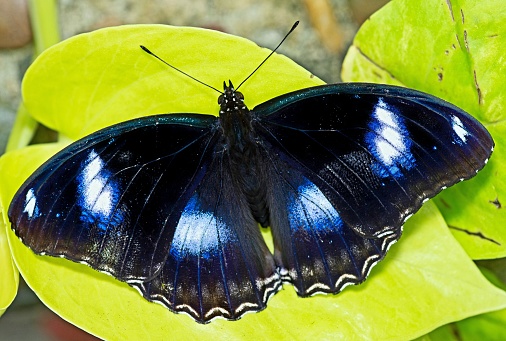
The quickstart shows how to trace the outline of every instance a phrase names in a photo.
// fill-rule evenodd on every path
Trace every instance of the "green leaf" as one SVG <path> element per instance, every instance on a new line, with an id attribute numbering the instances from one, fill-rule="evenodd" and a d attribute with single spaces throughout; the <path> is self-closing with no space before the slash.
<path id="1" fill-rule="evenodd" d="M 7 224 L 5 215 L 0 211 L 0 267 L 2 274 L 0 277 L 0 316 L 4 313 L 7 308 L 12 302 L 16 295 L 19 283 L 19 273 L 13 262 L 12 256 L 10 250 L 6 233 Z M 0 174 L 3 172 L 0 168 Z M 0 203 L 3 201 L 0 197 Z"/>
<path id="2" fill-rule="evenodd" d="M 2 203 L 8 202 L 1 197 L 3 191 L 0 189 L 0 269 L 1 273 L 0 280 L 0 317 L 14 299 L 18 290 L 19 280 L 19 273 L 13 262 L 5 230 L 7 226 L 7 216 L 3 213 L 7 211 L 7 206 L 2 207 Z M 30 0 L 30 16 L 35 42 L 35 54 L 48 45 L 53 44 L 59 41 L 59 32 L 57 28 L 56 0 Z M 31 116 L 29 116 L 22 102 L 19 106 L 16 118 L 5 150 L 9 151 L 20 148 L 26 145 L 31 139 L 36 128 L 36 123 Z M 0 183 L 2 187 L 10 185 L 7 183 Z M 1 168 L 0 173 L 5 173 Z"/>
<path id="3" fill-rule="evenodd" d="M 506 3 L 501 0 L 490 1 L 468 0 L 430 0 L 424 1 L 410 0 L 391 2 L 371 17 L 359 30 L 343 64 L 342 77 L 344 81 L 360 81 L 397 84 L 421 90 L 433 94 L 457 105 L 481 120 L 493 135 L 496 145 L 495 150 L 489 163 L 474 179 L 464 182 L 444 191 L 435 201 L 455 236 L 473 259 L 506 257 L 506 208 L 498 208 L 497 201 L 506 204 L 506 125 L 504 120 L 506 113 L 506 93 L 503 80 L 506 68 L 503 55 L 506 44 Z"/>
<path id="4" fill-rule="evenodd" d="M 455 323 L 460 335 L 465 336 L 459 339 L 463 341 L 484 340 L 492 341 L 495 340 L 500 341 L 506 339 L 506 309 L 493 312 L 470 318 Z"/>
<path id="5" fill-rule="evenodd" d="M 405 233 L 400 242 L 393 246 L 385 260 L 372 270 L 369 279 L 362 285 L 347 288 L 339 295 L 318 295 L 307 299 L 298 298 L 290 285 L 273 297 L 264 311 L 247 315 L 235 322 L 219 320 L 201 326 L 187 316 L 174 314 L 162 306 L 146 301 L 131 287 L 87 266 L 58 258 L 36 255 L 19 241 L 9 228 L 8 237 L 14 258 L 24 278 L 45 304 L 69 321 L 104 339 L 168 339 L 200 339 L 220 337 L 224 339 L 255 338 L 303 339 L 322 338 L 348 339 L 352 338 L 404 340 L 420 336 L 441 325 L 470 316 L 506 307 L 506 294 L 489 283 L 482 275 L 451 235 L 438 211 L 430 203 L 406 223 Z M 26 75 L 23 90 L 27 108 L 38 120 L 75 138 L 109 124 L 136 116 L 164 112 L 194 112 L 217 113 L 216 93 L 174 72 L 141 51 L 137 45 L 143 44 L 176 66 L 206 82 L 218 87 L 222 80 L 230 78 L 237 83 L 246 77 L 258 64 L 268 52 L 243 39 L 205 30 L 176 28 L 161 26 L 128 26 L 106 29 L 75 37 L 48 50 L 35 62 Z M 321 83 L 305 70 L 283 57 L 277 56 L 270 60 L 241 88 L 250 107 L 282 93 Z M 10 185 L 1 188 L 2 208 L 6 210 L 15 190 L 39 164 L 60 149 L 62 145 L 44 145 L 30 147 L 4 155 L 0 160 L 0 180 Z"/>
<path id="6" fill-rule="evenodd" d="M 429 341 L 472 341 L 477 340 L 498 341 L 502 341 L 506 339 L 506 310 L 504 309 L 499 311 L 488 313 L 473 317 L 441 327 L 421 338 L 417 339 L 419 341 L 425 340 Z"/>
<path id="7" fill-rule="evenodd" d="M 137 291 L 105 274 L 99 273 L 84 265 L 57 258 L 35 255 L 9 231 L 9 236 L 15 258 L 23 276 L 45 304 L 69 321 L 102 338 L 130 339 L 140 339 L 148 333 L 152 339 L 162 339 L 168 335 L 185 338 L 210 337 L 218 333 L 225 338 L 253 337 L 292 338 L 296 337 L 307 338 L 335 337 L 348 338 L 357 335 L 371 339 L 409 339 L 420 335 L 440 325 L 482 312 L 506 307 L 506 294 L 494 287 L 484 278 L 445 228 L 444 222 L 433 205 L 429 204 L 406 224 L 406 231 L 400 242 L 393 246 L 386 260 L 373 269 L 371 277 L 365 284 L 355 287 L 348 287 L 342 294 L 326 296 L 320 295 L 305 299 L 297 298 L 293 289 L 289 285 L 271 299 L 267 309 L 257 314 L 248 314 L 239 321 L 231 322 L 218 320 L 206 325 L 199 325 L 185 315 L 175 315 L 159 305 L 148 302 L 139 296 Z M 11 160 L 25 160 L 26 164 L 17 164 L 27 169 L 27 174 L 9 178 L 17 184 L 49 154 L 56 152 L 61 146 L 48 145 L 25 148 L 21 151 L 7 154 L 2 160 L 9 164 Z M 19 157 L 20 152 L 34 154 L 24 159 Z"/>
<path id="8" fill-rule="evenodd" d="M 12 174 L 17 174 L 18 160 L 23 161 L 17 158 L 9 162 L 6 157 L 0 156 L 0 269 L 1 273 L 0 278 L 0 317 L 10 305 L 16 296 L 19 284 L 19 273 L 17 268 L 14 263 L 9 245 L 7 236 L 9 227 L 7 212 L 9 203 L 12 197 L 11 193 L 15 191 L 20 184 L 19 182 L 13 182 L 5 180 Z"/>
<path id="9" fill-rule="evenodd" d="M 501 310 L 472 317 L 443 326 L 416 340 L 419 341 L 462 341 L 485 340 L 489 341 L 498 340 L 506 340 L 506 309 Z M 505 286 L 503 282 L 493 274 L 494 273 L 485 268 L 479 268 L 488 280 L 504 290 Z"/>
<path id="10" fill-rule="evenodd" d="M 71 38 L 44 52 L 27 71 L 23 83 L 23 99 L 28 110 L 38 121 L 74 139 L 79 138 L 106 126 L 135 117 L 171 112 L 189 112 L 217 114 L 219 109 L 216 92 L 173 70 L 140 49 L 139 45 L 143 45 L 176 67 L 204 82 L 219 89 L 223 88 L 223 81 L 231 80 L 236 86 L 250 74 L 270 52 L 245 39 L 198 28 L 183 29 L 160 25 L 139 25 L 108 28 Z M 322 84 L 322 82 L 284 56 L 274 55 L 267 64 L 254 74 L 241 89 L 246 97 L 246 103 L 250 108 L 273 97 L 297 89 Z M 264 88 L 265 79 L 269 79 L 269 89 Z"/>

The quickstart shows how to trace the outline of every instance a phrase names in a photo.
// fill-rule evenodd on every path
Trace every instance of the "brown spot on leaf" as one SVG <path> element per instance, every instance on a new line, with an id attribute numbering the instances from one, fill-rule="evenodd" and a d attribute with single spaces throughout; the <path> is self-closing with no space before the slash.
<path id="1" fill-rule="evenodd" d="M 442 66 L 437 66 L 439 67 L 434 67 L 433 70 L 437 72 L 438 81 L 442 81 L 443 79 L 443 70 L 444 70 Z"/>
<path id="2" fill-rule="evenodd" d="M 446 0 L 447 5 L 449 9 L 451 15 L 452 21 L 456 21 L 454 19 L 454 15 L 452 7 L 450 0 Z"/>
<path id="3" fill-rule="evenodd" d="M 460 341 L 462 340 L 461 334 L 457 324 L 453 323 L 452 322 L 449 326 L 453 335 L 455 339 L 455 340 Z"/>
<path id="4" fill-rule="evenodd" d="M 445 205 L 445 208 L 450 209 L 451 209 L 451 207 L 448 202 L 447 203 L 444 199 L 440 198 L 439 200 L 444 207 Z"/>
<path id="5" fill-rule="evenodd" d="M 497 209 L 501 209 L 502 208 L 502 204 L 501 203 L 498 199 L 498 197 L 497 197 L 493 200 L 489 200 L 489 203 L 493 204 Z"/>
<path id="6" fill-rule="evenodd" d="M 495 240 L 491 238 L 487 237 L 481 232 L 476 232 L 470 231 L 466 229 L 455 226 L 449 225 L 447 226 L 451 229 L 452 229 L 456 230 L 460 232 L 463 232 L 471 236 L 475 236 L 485 240 L 491 242 L 500 246 L 501 244 Z"/>
<path id="7" fill-rule="evenodd" d="M 383 67 L 381 66 L 364 53 L 363 52 L 359 47 L 356 47 L 358 52 L 369 62 L 375 66 L 379 69 L 389 74 L 387 75 L 393 79 L 397 78 L 393 75 L 393 74 Z M 373 74 L 378 77 L 378 78 L 383 79 L 383 75 L 382 75 L 375 71 L 373 71 Z"/>
<path id="8" fill-rule="evenodd" d="M 475 86 L 477 91 L 478 97 L 478 102 L 480 106 L 482 103 L 482 94 L 481 89 L 478 83 L 477 77 L 476 70 L 473 70 L 474 74 L 474 76 Z"/>
<path id="9" fill-rule="evenodd" d="M 470 52 L 469 47 L 467 36 L 467 30 L 464 30 L 464 39 L 465 45 L 467 52 Z"/>

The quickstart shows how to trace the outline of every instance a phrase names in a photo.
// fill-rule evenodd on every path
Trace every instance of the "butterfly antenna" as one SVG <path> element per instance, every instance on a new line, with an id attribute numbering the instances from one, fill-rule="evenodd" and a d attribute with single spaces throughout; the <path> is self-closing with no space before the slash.
<path id="1" fill-rule="evenodd" d="M 149 49 L 142 45 L 140 45 L 140 46 L 142 50 L 156 58 L 168 66 L 177 71 L 196 81 L 201 84 L 206 86 L 216 91 L 221 94 L 223 92 L 212 86 L 201 81 L 185 72 L 170 64 L 149 50 Z"/>
<path id="2" fill-rule="evenodd" d="M 298 25 L 300 21 L 296 21 L 293 25 L 291 29 L 289 31 L 284 37 L 274 50 L 272 50 L 270 54 L 259 64 L 257 68 L 255 68 L 251 74 L 240 83 L 235 90 L 237 91 L 259 68 L 267 61 L 282 44 L 287 38 L 295 29 Z"/>

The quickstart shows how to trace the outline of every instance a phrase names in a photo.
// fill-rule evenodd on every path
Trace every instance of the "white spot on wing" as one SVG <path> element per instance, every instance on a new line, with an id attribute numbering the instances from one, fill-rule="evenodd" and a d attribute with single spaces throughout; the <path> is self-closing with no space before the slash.
<path id="1" fill-rule="evenodd" d="M 100 175 L 100 172 L 103 168 L 103 162 L 96 152 L 92 151 L 88 156 L 88 160 L 92 160 L 84 167 L 82 175 L 84 180 L 81 184 L 81 194 L 85 202 L 85 206 L 95 213 L 106 215 L 110 214 L 113 207 L 112 197 L 111 193 L 112 189 L 111 186 L 107 185 L 107 178 Z"/>
<path id="2" fill-rule="evenodd" d="M 118 226 L 124 222 L 124 216 L 121 210 L 117 208 L 121 190 L 119 185 L 113 178 L 113 176 L 106 166 L 101 157 L 93 150 L 89 154 L 76 180 L 78 185 L 77 187 L 78 197 L 77 204 L 81 210 L 81 221 L 94 225 L 103 230 L 107 229 L 110 226 Z"/>
<path id="3" fill-rule="evenodd" d="M 335 224 L 340 227 L 342 223 L 338 213 L 330 202 L 321 191 L 314 183 L 308 181 L 299 187 L 298 190 L 301 197 L 305 199 L 305 206 L 308 210 L 311 216 L 317 218 L 318 225 L 330 224 L 334 225 Z M 330 222 L 327 220 L 331 218 Z"/>
<path id="4" fill-rule="evenodd" d="M 39 214 L 39 210 L 37 204 L 37 200 L 35 196 L 33 188 L 32 188 L 26 193 L 24 209 L 23 212 L 27 213 L 29 218 L 37 217 Z"/>
<path id="5" fill-rule="evenodd" d="M 386 165 L 391 166 L 399 156 L 408 149 L 406 145 L 405 140 L 399 132 L 402 130 L 398 122 L 395 118 L 393 113 L 389 111 L 387 105 L 380 99 L 374 114 L 381 126 L 379 133 L 380 136 L 377 138 L 376 145 L 379 152 L 379 156 Z"/>
<path id="6" fill-rule="evenodd" d="M 466 143 L 467 139 L 468 134 L 469 135 L 468 131 L 464 128 L 462 121 L 456 116 L 452 116 L 452 127 L 454 131 L 457 135 L 461 141 L 457 141 L 458 144 Z"/>

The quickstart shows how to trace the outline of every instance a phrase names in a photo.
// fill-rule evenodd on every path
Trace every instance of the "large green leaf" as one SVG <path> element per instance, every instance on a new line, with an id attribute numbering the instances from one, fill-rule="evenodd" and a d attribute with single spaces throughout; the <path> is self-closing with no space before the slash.
<path id="1" fill-rule="evenodd" d="M 473 259 L 506 257 L 506 209 L 498 207 L 498 202 L 506 203 L 506 122 L 506 94 L 503 77 L 506 72 L 506 61 L 504 54 L 506 43 L 506 4 L 503 0 L 482 1 L 478 0 L 397 0 L 390 3 L 371 17 L 359 30 L 343 64 L 342 77 L 344 81 L 362 81 L 397 84 L 432 93 L 461 107 L 482 121 L 492 134 L 496 144 L 495 151 L 488 165 L 477 177 L 444 191 L 435 201 L 455 236 Z"/>
<path id="2" fill-rule="evenodd" d="M 69 321 L 94 334 L 107 339 L 164 339 L 171 338 L 188 339 L 212 337 L 229 338 L 340 338 L 405 340 L 419 336 L 441 325 L 474 315 L 506 307 L 506 294 L 489 283 L 480 273 L 448 231 L 443 219 L 431 203 L 408 221 L 401 241 L 393 247 L 384 261 L 372 270 L 369 280 L 363 285 L 347 288 L 342 294 L 299 299 L 289 285 L 270 300 L 267 309 L 257 314 L 249 314 L 235 322 L 218 320 L 206 325 L 199 325 L 185 315 L 176 315 L 159 305 L 146 301 L 131 287 L 84 265 L 57 258 L 36 255 L 19 241 L 9 228 L 7 234 L 14 259 L 24 278 L 45 304 Z M 25 79 L 23 90 L 27 108 L 38 120 L 75 138 L 106 125 L 136 116 L 162 112 L 217 112 L 216 93 L 172 71 L 142 52 L 137 45 L 143 44 L 185 71 L 218 87 L 222 80 L 230 78 L 235 82 L 242 80 L 268 52 L 245 40 L 210 31 L 159 26 L 129 26 L 102 30 L 73 38 L 48 50 L 30 68 Z M 285 58 L 277 55 L 241 88 L 250 107 L 269 98 L 288 91 L 321 83 L 304 70 Z M 5 154 L 0 160 L 0 180 L 10 185 L 0 187 L 4 214 L 16 189 L 38 165 L 59 149 L 62 145 L 41 145 Z"/>
<path id="3" fill-rule="evenodd" d="M 499 341 L 506 340 L 506 309 L 500 310 L 475 316 L 459 321 L 443 326 L 420 338 L 416 341 L 472 341 L 476 340 Z M 481 270 L 492 283 L 504 290 L 506 286 L 494 273 L 482 267 Z"/>
<path id="4" fill-rule="evenodd" d="M 486 280 L 445 228 L 444 221 L 431 203 L 406 223 L 405 233 L 400 242 L 393 246 L 386 260 L 373 269 L 370 279 L 363 285 L 347 288 L 341 295 L 320 296 L 304 299 L 297 298 L 293 289 L 289 286 L 271 299 L 267 309 L 257 314 L 249 314 L 236 322 L 218 320 L 206 325 L 199 325 L 185 315 L 176 315 L 159 305 L 147 302 L 133 289 L 107 275 L 95 271 L 84 265 L 57 258 L 35 255 L 18 240 L 10 230 L 8 234 L 14 256 L 23 276 L 42 301 L 64 318 L 98 336 L 108 339 L 140 339 L 148 335 L 154 340 L 169 337 L 188 339 L 211 337 L 217 333 L 224 338 L 254 337 L 291 338 L 297 337 L 306 339 L 323 337 L 403 340 L 419 336 L 441 325 L 480 313 L 506 307 L 506 295 Z M 0 160 L 3 172 L 8 172 L 12 184 L 18 184 L 49 155 L 59 150 L 62 146 L 57 144 L 31 147 L 7 154 Z M 14 186 L 3 193 L 8 197 L 13 196 Z M 14 172 L 11 164 L 23 170 L 23 174 Z"/>
<path id="5" fill-rule="evenodd" d="M 216 92 L 173 70 L 141 50 L 139 46 L 143 45 L 175 66 L 204 82 L 223 90 L 223 81 L 231 80 L 237 87 L 270 52 L 245 39 L 212 31 L 194 28 L 182 29 L 159 25 L 140 26 L 124 26 L 100 30 L 68 39 L 54 48 L 47 49 L 27 72 L 23 84 L 23 98 L 27 109 L 38 121 L 74 139 L 81 137 L 106 126 L 131 118 L 169 112 L 189 112 L 217 114 L 219 109 Z M 247 105 L 250 107 L 291 90 L 322 84 L 324 83 L 284 56 L 275 55 L 243 87 Z M 269 89 L 265 88 L 265 80 L 269 80 Z"/>
<path id="6" fill-rule="evenodd" d="M 18 161 L 24 162 L 22 158 L 11 160 L 11 162 L 3 162 L 3 155 L 0 159 L 0 274 L 0 317 L 10 305 L 14 299 L 17 293 L 19 282 L 19 273 L 17 268 L 14 263 L 8 242 L 7 233 L 7 229 L 10 225 L 8 224 L 7 209 L 11 196 L 10 194 L 18 188 L 20 184 L 7 180 L 12 173 L 16 173 L 19 165 Z"/>
<path id="7" fill-rule="evenodd" d="M 19 280 L 19 273 L 13 262 L 13 261 L 7 239 L 6 230 L 7 225 L 6 218 L 1 211 L 0 214 L 0 270 L 2 274 L 0 277 L 0 317 L 15 298 L 17 292 Z M 3 172 L 0 168 L 0 174 Z M 3 201 L 0 197 L 0 203 Z"/>
<path id="8" fill-rule="evenodd" d="M 473 317 L 443 326 L 428 334 L 416 340 L 418 341 L 473 341 L 477 340 L 496 341 L 502 341 L 506 339 L 506 309 L 501 310 Z"/>

